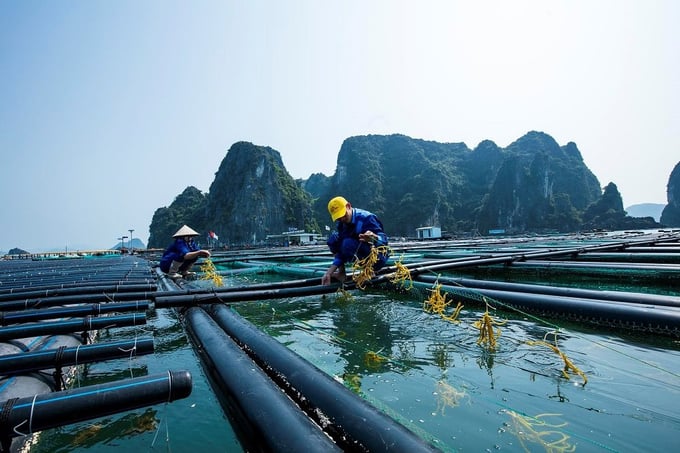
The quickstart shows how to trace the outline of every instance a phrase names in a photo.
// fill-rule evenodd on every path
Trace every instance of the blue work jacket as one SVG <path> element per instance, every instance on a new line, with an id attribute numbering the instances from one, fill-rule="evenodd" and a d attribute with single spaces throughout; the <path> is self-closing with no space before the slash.
<path id="1" fill-rule="evenodd" d="M 339 266 L 347 262 L 352 259 L 353 255 L 363 258 L 367 255 L 366 250 L 370 251 L 370 247 L 360 247 L 364 243 L 359 241 L 359 234 L 364 233 L 369 230 L 378 235 L 378 238 L 374 244 L 376 246 L 384 246 L 388 245 L 388 238 L 383 229 L 383 225 L 376 215 L 368 211 L 357 208 L 353 208 L 352 219 L 350 223 L 346 224 L 340 221 L 336 222 L 337 235 L 333 235 L 329 240 L 328 244 L 334 256 L 333 264 Z M 348 253 L 347 244 L 352 244 L 356 241 L 357 245 L 352 254 Z M 345 241 L 348 239 L 352 241 Z"/>
<path id="2" fill-rule="evenodd" d="M 182 238 L 177 238 L 164 252 L 159 264 L 161 269 L 166 273 L 174 260 L 180 262 L 184 260 L 184 256 L 189 252 L 199 250 L 199 248 L 195 241 L 192 239 L 187 242 Z"/>

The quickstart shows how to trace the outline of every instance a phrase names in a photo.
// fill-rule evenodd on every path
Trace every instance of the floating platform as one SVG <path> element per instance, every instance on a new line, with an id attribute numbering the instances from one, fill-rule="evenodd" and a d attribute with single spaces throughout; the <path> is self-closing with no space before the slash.
<path id="1" fill-rule="evenodd" d="M 89 257 L 85 259 L 13 259 L 0 261 L 0 397 L 4 413 L 0 426 L 0 441 L 3 451 L 17 451 L 39 431 L 187 398 L 192 392 L 192 375 L 182 368 L 79 387 L 75 378 L 86 363 L 121 360 L 154 353 L 154 337 L 138 337 L 134 341 L 110 339 L 118 329 L 141 328 L 157 310 L 172 310 L 180 319 L 215 393 L 246 451 L 439 451 L 440 445 L 371 404 L 353 390 L 274 339 L 231 309 L 232 305 L 278 299 L 291 300 L 358 290 L 351 280 L 326 286 L 319 284 L 331 257 L 323 245 L 213 253 L 212 260 L 224 277 L 258 274 L 278 275 L 278 281 L 215 288 L 208 280 L 170 281 L 157 268 L 158 255 L 128 255 Z M 680 338 L 680 298 L 676 288 L 680 270 L 680 236 L 677 232 L 658 231 L 652 232 L 624 232 L 599 236 L 575 235 L 526 238 L 483 238 L 474 240 L 401 243 L 391 244 L 393 252 L 388 266 L 365 284 L 368 292 L 404 293 L 394 281 L 396 271 L 407 269 L 413 286 L 425 294 L 436 285 L 479 311 L 492 300 L 494 308 L 619 330 Z M 587 285 L 588 279 L 604 276 L 628 290 L 603 290 Z M 568 286 L 555 284 L 554 277 L 576 276 Z M 516 274 L 536 273 L 531 282 L 513 278 Z"/>

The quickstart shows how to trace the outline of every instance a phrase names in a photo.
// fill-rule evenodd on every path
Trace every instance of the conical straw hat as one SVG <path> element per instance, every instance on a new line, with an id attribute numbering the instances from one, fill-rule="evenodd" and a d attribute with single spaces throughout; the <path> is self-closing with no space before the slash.
<path id="1" fill-rule="evenodd" d="M 199 236 L 199 233 L 198 233 L 187 225 L 183 225 L 173 236 L 174 238 L 178 237 L 193 236 Z"/>

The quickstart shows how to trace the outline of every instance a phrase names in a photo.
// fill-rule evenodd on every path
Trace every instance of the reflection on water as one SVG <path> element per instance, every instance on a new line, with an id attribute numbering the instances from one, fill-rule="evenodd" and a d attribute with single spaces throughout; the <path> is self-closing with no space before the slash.
<path id="1" fill-rule="evenodd" d="M 87 424 L 77 431 L 63 430 L 54 438 L 56 444 L 63 445 L 62 451 L 70 451 L 75 447 L 84 448 L 91 448 L 100 443 L 107 444 L 121 437 L 126 437 L 147 432 L 153 432 L 157 429 L 159 421 L 156 411 L 152 409 L 147 409 L 140 413 L 132 413 L 125 415 L 118 419 L 104 418 L 95 423 Z"/>

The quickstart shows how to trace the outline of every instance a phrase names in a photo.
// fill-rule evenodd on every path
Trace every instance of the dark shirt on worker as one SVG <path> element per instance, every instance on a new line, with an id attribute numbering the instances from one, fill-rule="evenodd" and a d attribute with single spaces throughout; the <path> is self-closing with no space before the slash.
<path id="1" fill-rule="evenodd" d="M 352 219 L 350 223 L 336 222 L 337 231 L 330 235 L 327 243 L 331 251 L 334 255 L 333 265 L 338 266 L 352 261 L 357 258 L 362 259 L 370 254 L 371 244 L 359 240 L 359 235 L 369 230 L 378 235 L 378 239 L 374 243 L 375 246 L 384 246 L 388 245 L 388 238 L 383 229 L 383 225 L 376 215 L 368 211 L 357 208 L 352 208 Z M 378 256 L 378 261 L 374 266 L 375 271 L 383 267 L 389 256 L 389 253 L 380 253 Z"/>
<path id="2" fill-rule="evenodd" d="M 199 250 L 199 247 L 193 239 L 186 241 L 182 238 L 177 238 L 164 252 L 159 264 L 162 271 L 168 273 L 173 261 L 184 262 L 184 257 L 187 253 Z"/>

